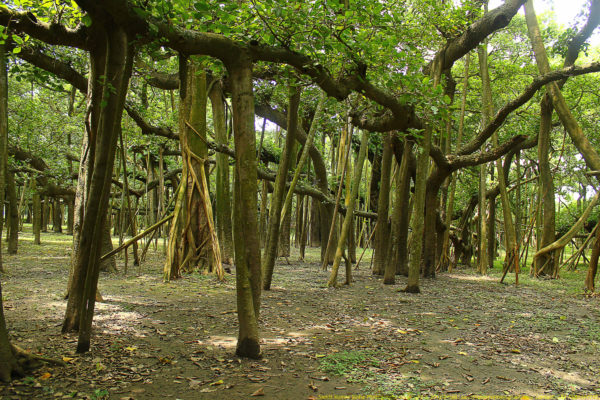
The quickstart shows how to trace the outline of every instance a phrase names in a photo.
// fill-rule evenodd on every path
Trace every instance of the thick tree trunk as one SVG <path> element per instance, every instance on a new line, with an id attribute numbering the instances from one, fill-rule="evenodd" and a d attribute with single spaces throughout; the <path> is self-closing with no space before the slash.
<path id="1" fill-rule="evenodd" d="M 254 103 L 252 73 L 252 64 L 249 56 L 241 54 L 235 63 L 227 66 L 231 83 L 235 150 L 236 158 L 234 204 L 234 234 L 237 299 L 239 328 L 236 354 L 245 357 L 260 358 L 260 349 L 258 327 L 258 319 L 260 308 L 261 280 L 260 242 L 258 234 L 257 207 L 257 174 L 256 143 L 254 123 Z"/>
<path id="2" fill-rule="evenodd" d="M 543 248 L 555 241 L 555 197 L 552 173 L 549 162 L 550 138 L 550 134 L 552 127 L 552 114 L 553 110 L 551 101 L 549 96 L 544 96 L 540 109 L 540 125 L 538 137 L 539 189 L 540 197 L 542 202 L 541 209 L 541 237 L 538 237 L 539 248 Z M 558 263 L 558 252 L 550 252 L 537 258 L 533 267 L 535 269 L 534 276 L 545 275 L 552 277 L 557 273 Z"/>
<path id="3" fill-rule="evenodd" d="M 213 228 L 212 208 L 210 204 L 206 182 L 205 162 L 207 157 L 206 136 L 206 76 L 199 63 L 193 62 L 188 67 L 186 58 L 180 55 L 180 71 L 186 71 L 181 73 L 180 104 L 179 114 L 180 138 L 183 162 L 181 191 L 178 197 L 167 250 L 167 258 L 164 269 L 165 281 L 180 277 L 183 272 L 192 272 L 195 268 L 213 272 L 222 280 L 224 274 L 220 258 L 220 250 L 216 233 Z"/>
<path id="4" fill-rule="evenodd" d="M 589 264 L 586 276 L 585 285 L 586 289 L 591 292 L 595 292 L 595 278 L 597 273 L 598 261 L 600 254 L 600 228 L 597 224 L 596 229 L 596 236 L 595 241 L 593 246 Z"/>
<path id="5" fill-rule="evenodd" d="M 10 382 L 13 375 L 23 375 L 23 371 L 14 353 L 9 339 L 3 310 L 2 293 L 1 282 L 0 284 L 0 381 L 5 382 Z M 0 44 L 0 52 L 4 53 L 4 46 Z M 0 92 L 2 89 L 2 78 L 0 78 Z M 4 70 L 2 61 L 0 63 L 0 67 Z M 2 59 L 4 55 L 0 55 L 0 59 Z M 0 75 L 4 73 L 0 70 Z"/>

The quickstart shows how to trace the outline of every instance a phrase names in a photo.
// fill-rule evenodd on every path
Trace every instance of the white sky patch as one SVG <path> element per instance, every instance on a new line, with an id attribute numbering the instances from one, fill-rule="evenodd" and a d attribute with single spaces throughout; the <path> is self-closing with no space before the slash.
<path id="1" fill-rule="evenodd" d="M 587 0 L 534 0 L 534 6 L 536 13 L 538 16 L 546 12 L 553 12 L 553 17 L 556 22 L 564 28 L 570 27 L 579 13 L 583 10 L 586 17 L 589 8 Z M 597 28 L 589 41 L 594 46 L 600 44 L 600 33 Z M 501 0 L 490 0 L 489 5 L 489 9 L 491 10 L 503 4 L 505 2 Z M 518 12 L 523 15 L 524 13 L 523 8 Z"/>

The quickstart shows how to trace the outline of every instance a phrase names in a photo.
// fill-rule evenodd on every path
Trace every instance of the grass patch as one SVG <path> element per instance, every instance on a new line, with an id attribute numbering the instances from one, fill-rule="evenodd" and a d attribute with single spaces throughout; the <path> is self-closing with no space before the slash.
<path id="1" fill-rule="evenodd" d="M 325 356 L 320 360 L 321 368 L 324 372 L 342 376 L 346 375 L 350 375 L 356 372 L 356 371 L 365 367 L 373 367 L 378 365 L 378 362 L 373 358 L 369 352 L 363 351 L 342 351 L 344 352 L 335 353 Z"/>

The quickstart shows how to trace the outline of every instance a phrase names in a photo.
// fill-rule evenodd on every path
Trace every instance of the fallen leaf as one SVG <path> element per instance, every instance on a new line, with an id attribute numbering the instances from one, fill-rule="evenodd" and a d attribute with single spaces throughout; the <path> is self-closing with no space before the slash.
<path id="1" fill-rule="evenodd" d="M 133 352 L 138 349 L 137 348 L 136 346 L 129 346 L 124 349 L 130 352 Z"/>
<path id="2" fill-rule="evenodd" d="M 315 382 L 311 381 L 308 386 L 311 389 L 316 392 L 317 390 L 318 392 L 318 387 L 314 385 L 314 383 Z"/>
<path id="3" fill-rule="evenodd" d="M 220 380 L 213 382 L 208 385 L 210 386 L 216 386 L 221 385 L 225 382 L 223 380 Z"/>
<path id="4" fill-rule="evenodd" d="M 52 375 L 48 372 L 45 373 L 40 376 L 40 379 L 45 380 L 49 379 Z"/>
<path id="5" fill-rule="evenodd" d="M 63 356 L 62 359 L 65 362 L 70 362 L 74 360 L 74 358 L 70 357 Z"/>
<path id="6" fill-rule="evenodd" d="M 251 396 L 264 396 L 265 394 L 263 388 L 259 388 L 259 389 L 252 393 Z"/>
<path id="7" fill-rule="evenodd" d="M 516 354 L 520 354 L 522 352 L 518 349 L 511 349 L 511 352 Z"/>

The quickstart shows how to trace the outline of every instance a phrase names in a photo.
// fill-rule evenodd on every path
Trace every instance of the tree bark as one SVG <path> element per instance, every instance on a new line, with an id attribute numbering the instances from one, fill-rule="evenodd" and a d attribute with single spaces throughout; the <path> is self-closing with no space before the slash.
<path id="1" fill-rule="evenodd" d="M 257 172 L 256 143 L 254 123 L 254 102 L 251 58 L 245 54 L 240 54 L 235 63 L 227 64 L 232 90 L 233 123 L 236 161 L 235 174 L 234 215 L 234 236 L 238 316 L 239 328 L 236 354 L 245 357 L 260 358 L 260 349 L 258 327 L 258 319 L 260 310 L 261 276 L 260 245 L 257 220 Z"/>

